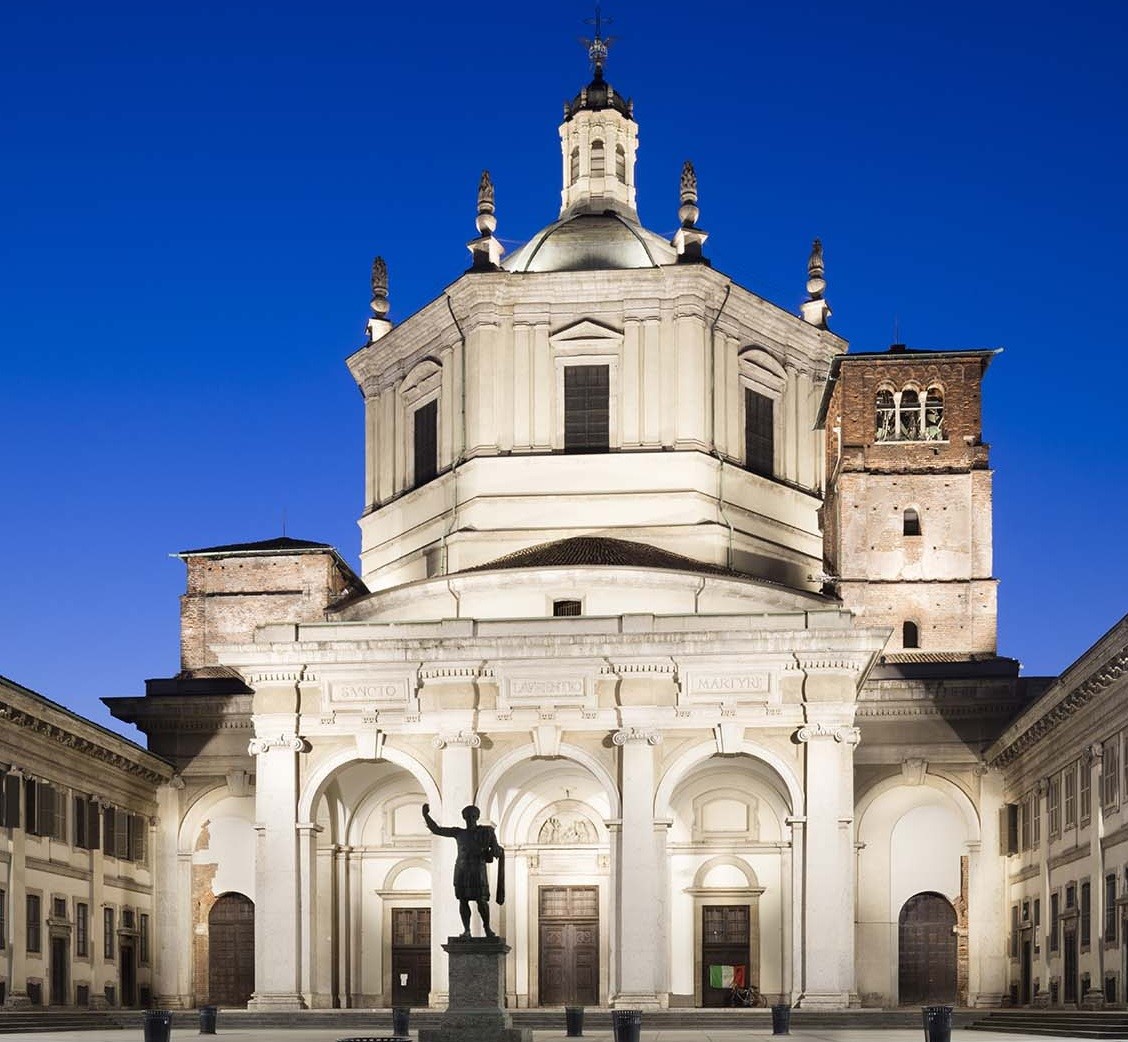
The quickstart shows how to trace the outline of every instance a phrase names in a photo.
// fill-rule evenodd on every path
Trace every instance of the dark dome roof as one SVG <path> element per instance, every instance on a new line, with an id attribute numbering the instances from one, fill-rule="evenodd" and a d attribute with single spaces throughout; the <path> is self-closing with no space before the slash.
<path id="1" fill-rule="evenodd" d="M 624 567 L 651 568 L 722 575 L 745 578 L 742 574 L 646 544 L 601 536 L 580 536 L 541 544 L 515 552 L 466 570 L 470 572 L 516 568 L 575 567 Z"/>
<path id="2" fill-rule="evenodd" d="M 578 111 L 585 110 L 597 111 L 610 108 L 616 110 L 629 119 L 633 118 L 633 102 L 617 93 L 612 86 L 603 79 L 601 70 L 597 69 L 595 77 L 589 85 L 581 90 L 571 103 L 565 103 L 565 121 L 570 120 Z"/>
<path id="3" fill-rule="evenodd" d="M 676 263 L 677 255 L 673 247 L 661 237 L 615 211 L 607 211 L 599 214 L 581 213 L 553 223 L 542 230 L 502 262 L 502 268 L 516 272 L 577 271 L 657 267 Z"/>

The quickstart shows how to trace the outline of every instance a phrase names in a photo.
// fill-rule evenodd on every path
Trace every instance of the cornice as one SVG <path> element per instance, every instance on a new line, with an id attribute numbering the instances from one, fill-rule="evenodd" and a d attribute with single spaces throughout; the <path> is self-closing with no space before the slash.
<path id="1" fill-rule="evenodd" d="M 116 752 L 101 744 L 19 708 L 6 701 L 0 701 L 0 720 L 40 736 L 73 753 L 77 753 L 155 785 L 167 782 L 174 772 L 172 765 L 164 765 L 149 753 L 138 749 L 142 757 L 153 762 L 150 766 L 121 753 Z M 157 769 L 158 763 L 162 769 Z"/>
<path id="2" fill-rule="evenodd" d="M 1073 716 L 1082 708 L 1124 676 L 1128 666 L 1128 650 L 1124 650 L 1094 669 L 1062 697 L 1049 706 L 1034 720 L 1008 741 L 1006 735 L 999 741 L 1007 743 L 998 751 L 988 755 L 991 766 L 1002 768 L 1007 766 L 1056 728 Z"/>

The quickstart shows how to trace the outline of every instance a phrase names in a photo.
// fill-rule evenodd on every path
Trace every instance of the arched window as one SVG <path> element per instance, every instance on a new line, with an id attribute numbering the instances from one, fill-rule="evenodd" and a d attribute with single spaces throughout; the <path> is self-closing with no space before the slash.
<path id="1" fill-rule="evenodd" d="M 580 174 L 580 152 L 578 147 L 572 150 L 570 157 L 570 179 L 573 184 L 578 181 Z"/>
<path id="2" fill-rule="evenodd" d="M 876 441 L 889 441 L 896 440 L 897 433 L 896 418 L 896 405 L 893 392 L 887 389 L 881 389 L 876 396 Z"/>
<path id="3" fill-rule="evenodd" d="M 904 649 L 915 649 L 920 647 L 919 640 L 919 632 L 917 624 L 913 621 L 903 621 L 902 632 L 902 645 Z"/>
<path id="4" fill-rule="evenodd" d="M 625 152 L 622 146 L 616 146 L 616 176 L 619 181 L 625 184 L 626 180 L 626 167 Z"/>
<path id="5" fill-rule="evenodd" d="M 898 436 L 899 440 L 917 441 L 921 439 L 921 405 L 919 393 L 914 388 L 907 388 L 901 392 L 898 406 L 899 432 Z"/>
<path id="6" fill-rule="evenodd" d="M 921 531 L 920 520 L 918 511 L 912 508 L 906 508 L 903 514 L 903 536 L 921 536 Z"/>
<path id="7" fill-rule="evenodd" d="M 925 404 L 924 417 L 924 440 L 944 440 L 943 419 L 943 392 L 939 387 L 933 386 L 928 388 Z"/>
<path id="8" fill-rule="evenodd" d="M 602 177 L 605 173 L 605 165 L 604 144 L 602 140 L 594 140 L 591 145 L 591 156 L 590 173 L 592 177 Z"/>

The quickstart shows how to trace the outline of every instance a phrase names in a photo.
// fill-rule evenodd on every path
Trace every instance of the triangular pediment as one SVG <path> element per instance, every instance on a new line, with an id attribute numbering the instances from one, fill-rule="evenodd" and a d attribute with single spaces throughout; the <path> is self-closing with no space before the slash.
<path id="1" fill-rule="evenodd" d="M 618 343 L 622 341 L 623 336 L 622 332 L 589 319 L 584 319 L 564 327 L 549 336 L 550 342 L 554 344 L 565 344 L 577 341 L 602 341 L 610 343 Z"/>

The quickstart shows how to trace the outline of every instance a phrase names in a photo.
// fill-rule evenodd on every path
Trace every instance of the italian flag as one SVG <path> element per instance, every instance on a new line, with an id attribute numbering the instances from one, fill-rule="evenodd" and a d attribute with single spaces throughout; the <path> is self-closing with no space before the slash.
<path id="1" fill-rule="evenodd" d="M 745 987 L 746 969 L 745 965 L 709 965 L 709 978 L 710 986 L 714 988 L 724 988 Z"/>

